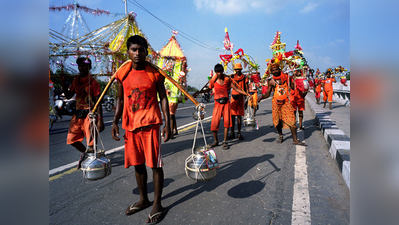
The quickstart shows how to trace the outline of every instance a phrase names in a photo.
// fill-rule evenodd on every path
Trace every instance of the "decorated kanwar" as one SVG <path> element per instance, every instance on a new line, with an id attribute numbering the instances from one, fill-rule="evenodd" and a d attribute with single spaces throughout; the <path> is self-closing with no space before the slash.
<path id="1" fill-rule="evenodd" d="M 307 146 L 304 142 L 299 141 L 297 138 L 296 124 L 294 110 L 290 102 L 290 98 L 289 96 L 292 89 L 294 89 L 294 83 L 290 81 L 289 75 L 282 72 L 283 68 L 292 66 L 295 60 L 299 61 L 299 64 L 304 64 L 304 62 L 295 57 L 289 52 L 285 52 L 286 43 L 281 43 L 280 37 L 281 33 L 277 31 L 274 39 L 270 47 L 272 49 L 273 57 L 271 60 L 267 60 L 268 62 L 267 70 L 272 74 L 272 78 L 269 82 L 267 90 L 258 101 L 269 97 L 272 90 L 274 93 L 272 100 L 272 112 L 273 124 L 279 134 L 279 138 L 277 139 L 277 143 L 282 143 L 284 139 L 282 132 L 282 128 L 291 130 L 294 145 L 298 145 Z"/>
<path id="2" fill-rule="evenodd" d="M 159 57 L 157 62 L 157 66 L 162 69 L 166 71 L 173 79 L 183 87 L 186 88 L 187 84 L 186 74 L 189 70 L 187 68 L 187 61 L 185 55 L 184 55 L 179 43 L 176 39 L 177 31 L 172 31 L 173 34 L 166 45 L 159 51 Z M 179 103 L 185 103 L 185 97 L 181 90 L 177 87 L 170 81 L 166 79 L 165 82 L 165 86 L 168 99 L 171 119 L 171 128 L 172 132 L 171 136 L 172 140 L 178 133 L 176 121 L 176 113 Z"/>

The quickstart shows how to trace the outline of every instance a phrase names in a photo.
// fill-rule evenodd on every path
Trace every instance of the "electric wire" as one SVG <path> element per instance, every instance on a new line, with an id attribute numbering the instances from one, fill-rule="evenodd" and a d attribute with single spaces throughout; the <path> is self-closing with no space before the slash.
<path id="1" fill-rule="evenodd" d="M 218 49 L 207 44 L 202 42 L 199 40 L 193 37 L 170 24 L 156 16 L 135 0 L 127 0 L 131 3 L 149 14 L 166 26 L 171 29 L 174 30 L 178 31 L 181 35 L 182 37 L 195 44 L 200 46 L 201 47 L 214 51 L 223 52 L 223 50 L 222 49 Z"/>

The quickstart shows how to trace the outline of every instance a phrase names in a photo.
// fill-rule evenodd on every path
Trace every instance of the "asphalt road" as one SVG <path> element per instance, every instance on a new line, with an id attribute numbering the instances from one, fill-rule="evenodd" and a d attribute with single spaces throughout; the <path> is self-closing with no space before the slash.
<path id="1" fill-rule="evenodd" d="M 284 142 L 279 144 L 274 141 L 279 136 L 272 125 L 271 102 L 270 99 L 261 101 L 256 118 L 259 124 L 259 130 L 255 130 L 250 127 L 244 127 L 242 131 L 245 141 L 230 140 L 230 150 L 223 150 L 221 146 L 214 148 L 220 165 L 217 176 L 209 182 L 196 182 L 185 175 L 185 159 L 191 155 L 195 126 L 191 115 L 195 106 L 191 103 L 180 104 L 176 115 L 179 132 L 176 138 L 162 145 L 165 180 L 162 201 L 163 206 L 168 208 L 168 212 L 161 224 L 349 224 L 350 218 L 349 204 L 350 200 L 350 193 L 334 160 L 329 157 L 327 145 L 321 133 L 315 126 L 313 116 L 308 108 L 304 114 L 304 122 L 305 130 L 298 132 L 298 137 L 307 143 L 308 147 L 298 147 L 293 145 L 290 130 L 284 130 Z M 50 200 L 49 220 L 51 224 L 144 224 L 151 209 L 147 209 L 130 216 L 125 216 L 124 212 L 126 208 L 138 200 L 138 191 L 134 175 L 134 168 L 124 169 L 124 160 L 123 141 L 114 141 L 110 134 L 113 113 L 104 113 L 106 128 L 100 135 L 104 146 L 112 163 L 112 175 L 97 181 L 85 181 L 81 171 L 76 171 L 76 164 L 81 154 L 71 146 L 66 146 L 66 138 L 69 119 L 58 120 L 50 133 L 50 166 L 49 170 Z M 214 142 L 210 129 L 210 120 L 204 120 L 203 124 L 208 144 Z M 149 199 L 153 200 L 152 170 L 148 169 L 149 175 L 148 183 Z M 213 103 L 208 103 L 205 118 L 212 117 Z M 196 146 L 204 146 L 202 135 L 198 134 Z M 222 128 L 219 132 L 219 140 L 223 140 Z"/>

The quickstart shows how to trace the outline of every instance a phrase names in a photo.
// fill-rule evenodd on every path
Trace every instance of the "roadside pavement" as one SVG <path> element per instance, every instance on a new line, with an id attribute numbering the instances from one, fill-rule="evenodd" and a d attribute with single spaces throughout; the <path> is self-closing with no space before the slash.
<path id="1" fill-rule="evenodd" d="M 329 104 L 327 103 L 325 108 L 323 108 L 324 103 L 323 101 L 323 95 L 321 94 L 320 104 L 318 105 L 315 98 L 315 93 L 309 91 L 306 97 L 306 101 L 312 112 L 315 117 L 315 121 L 317 125 L 322 132 L 325 139 L 329 147 L 329 151 L 332 159 L 335 159 L 345 181 L 349 189 L 350 187 L 350 107 L 336 102 L 332 102 L 332 110 L 329 109 Z"/>

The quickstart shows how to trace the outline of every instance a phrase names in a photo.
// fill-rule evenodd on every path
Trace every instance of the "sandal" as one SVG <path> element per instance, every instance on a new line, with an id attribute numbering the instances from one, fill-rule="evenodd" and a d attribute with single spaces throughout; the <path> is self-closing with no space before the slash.
<path id="1" fill-rule="evenodd" d="M 279 139 L 276 140 L 277 143 L 282 143 L 283 141 L 283 135 L 281 135 L 280 134 Z"/>
<path id="2" fill-rule="evenodd" d="M 156 224 L 163 220 L 164 216 L 165 217 L 167 210 L 166 208 L 163 208 L 162 211 L 156 213 L 152 215 L 149 214 L 148 217 L 147 222 L 146 220 L 147 224 Z M 155 216 L 156 217 L 158 217 L 154 219 L 156 220 L 153 220 Z"/>
<path id="3" fill-rule="evenodd" d="M 138 203 L 136 203 L 134 204 L 129 206 L 126 210 L 125 213 L 127 215 L 131 215 L 140 211 L 149 207 L 150 205 L 151 207 L 151 203 L 149 201 L 148 205 L 145 205 L 141 207 L 134 206 Z"/>
<path id="4" fill-rule="evenodd" d="M 229 148 L 229 146 L 227 142 L 223 142 L 223 150 L 228 150 Z"/>
<path id="5" fill-rule="evenodd" d="M 215 142 L 211 144 L 210 147 L 213 148 L 219 145 L 219 143 L 217 142 Z"/>
<path id="6" fill-rule="evenodd" d="M 235 133 L 230 131 L 228 134 L 228 135 L 227 139 L 231 139 L 230 140 L 235 138 Z"/>
<path id="7" fill-rule="evenodd" d="M 238 133 L 237 138 L 238 136 L 238 139 L 242 141 L 243 139 L 244 141 L 244 137 L 240 134 L 242 133 Z"/>
<path id="8" fill-rule="evenodd" d="M 306 146 L 307 146 L 307 144 L 303 142 L 297 141 L 299 142 L 294 142 L 293 145 Z"/>

